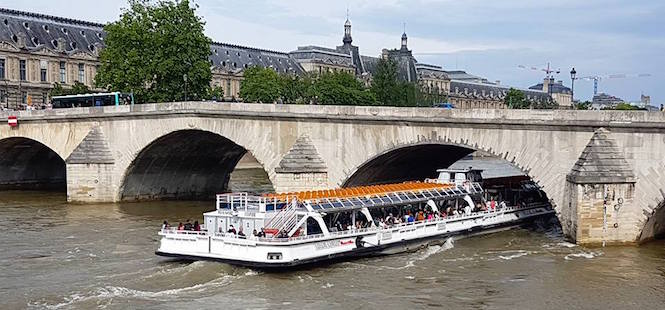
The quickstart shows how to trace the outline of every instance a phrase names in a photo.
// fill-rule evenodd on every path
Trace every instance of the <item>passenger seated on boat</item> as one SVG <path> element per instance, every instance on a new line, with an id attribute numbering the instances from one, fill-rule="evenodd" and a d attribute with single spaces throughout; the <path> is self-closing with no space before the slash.
<path id="1" fill-rule="evenodd" d="M 199 231 L 201 230 L 200 225 L 197 219 L 194 223 L 194 231 Z"/>
<path id="2" fill-rule="evenodd" d="M 162 225 L 162 230 L 167 230 L 169 227 L 169 225 L 167 221 L 165 220 Z"/>
<path id="3" fill-rule="evenodd" d="M 254 237 L 258 237 L 258 233 L 256 229 L 254 229 L 252 233 L 252 234 Z"/>
<path id="4" fill-rule="evenodd" d="M 410 210 L 407 216 L 407 223 L 413 223 L 415 222 L 415 218 L 412 215 Z"/>
<path id="5" fill-rule="evenodd" d="M 466 215 L 470 215 L 472 210 L 470 205 L 466 205 L 464 208 L 464 214 Z"/>
<path id="6" fill-rule="evenodd" d="M 193 230 L 194 227 L 193 226 L 191 222 L 190 223 L 190 219 L 188 219 L 185 224 L 184 226 L 184 230 L 188 230 L 189 231 Z"/>
<path id="7" fill-rule="evenodd" d="M 385 220 L 385 223 L 388 225 L 392 225 L 394 224 L 394 220 L 393 215 L 392 213 L 389 213 Z"/>
<path id="8" fill-rule="evenodd" d="M 239 229 L 237 233 L 237 235 L 241 237 L 245 237 L 245 234 L 244 234 L 242 226 L 240 227 L 239 228 Z"/>
<path id="9" fill-rule="evenodd" d="M 182 222 L 180 222 L 178 226 L 177 230 L 184 230 L 184 226 Z"/>
<path id="10" fill-rule="evenodd" d="M 416 220 L 419 222 L 421 222 L 425 220 L 424 212 L 422 211 L 423 210 L 419 211 L 416 217 Z"/>
<path id="11" fill-rule="evenodd" d="M 227 232 L 229 233 L 236 234 L 236 230 L 233 225 L 230 225 L 230 227 Z"/>
<path id="12" fill-rule="evenodd" d="M 499 206 L 501 209 L 505 209 L 507 206 L 505 201 L 501 201 L 501 204 L 500 202 Z"/>
<path id="13" fill-rule="evenodd" d="M 278 233 L 277 237 L 280 238 L 288 238 L 288 233 L 284 230 L 282 230 Z"/>
<path id="14" fill-rule="evenodd" d="M 265 237 L 265 231 L 263 227 L 262 227 L 260 231 L 259 233 L 258 231 L 257 237 Z"/>

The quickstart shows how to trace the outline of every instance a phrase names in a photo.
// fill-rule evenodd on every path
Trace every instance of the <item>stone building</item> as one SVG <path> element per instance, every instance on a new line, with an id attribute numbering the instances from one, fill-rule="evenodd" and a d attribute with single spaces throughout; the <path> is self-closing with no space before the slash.
<path id="1" fill-rule="evenodd" d="M 359 46 L 353 45 L 351 23 L 347 18 L 341 45 L 332 48 L 309 45 L 300 47 L 288 53 L 216 42 L 211 44 L 209 57 L 212 73 L 211 87 L 222 87 L 224 93 L 223 100 L 241 100 L 238 96 L 244 70 L 254 65 L 274 69 L 277 73 L 298 75 L 308 72 L 319 74 L 326 72 L 346 72 L 354 74 L 369 85 L 380 58 L 390 58 L 398 64 L 398 77 L 402 80 L 420 84 L 423 90 L 432 94 L 445 95 L 450 103 L 459 108 L 504 108 L 503 99 L 509 88 L 462 71 L 446 71 L 441 66 L 419 63 L 408 48 L 408 38 L 406 33 L 402 33 L 400 48 L 383 50 L 379 56 L 360 55 Z M 24 12 L 0 8 L 0 19 L 3 23 L 0 27 L 0 101 L 4 107 L 21 108 L 29 104 L 40 105 L 48 102 L 48 92 L 55 83 L 61 83 L 65 89 L 77 82 L 81 82 L 95 91 L 94 79 L 98 66 L 99 51 L 104 47 L 105 33 L 101 24 L 28 12 Z M 548 92 L 541 89 L 523 90 L 529 99 L 535 101 L 549 100 Z"/>
<path id="2" fill-rule="evenodd" d="M 4 9 L 0 9 L 0 82 L 0 103 L 5 107 L 17 108 L 30 103 L 38 105 L 46 102 L 48 93 L 55 83 L 61 83 L 66 87 L 80 82 L 92 88 L 98 64 L 98 54 L 104 39 L 103 25 L 89 22 Z"/>
<path id="3" fill-rule="evenodd" d="M 564 86 L 561 80 L 554 82 L 554 79 L 550 77 L 551 78 L 545 78 L 542 83 L 537 84 L 528 88 L 531 90 L 537 90 L 549 94 L 552 98 L 559 106 L 564 107 L 572 107 L 572 91 L 569 87 Z"/>

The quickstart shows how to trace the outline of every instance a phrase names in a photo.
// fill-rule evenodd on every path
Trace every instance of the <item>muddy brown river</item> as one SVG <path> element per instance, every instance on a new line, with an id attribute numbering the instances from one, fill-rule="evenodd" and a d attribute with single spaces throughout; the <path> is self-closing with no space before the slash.
<path id="1" fill-rule="evenodd" d="M 212 262 L 188 262 L 154 256 L 158 243 L 157 231 L 164 218 L 172 222 L 189 218 L 201 220 L 203 212 L 214 209 L 213 203 L 169 202 L 81 205 L 65 204 L 65 194 L 44 192 L 0 192 L 0 309 L 323 309 L 418 309 L 422 308 L 469 309 L 663 309 L 665 305 L 665 242 L 658 241 L 637 247 L 585 248 L 565 242 L 557 227 L 531 227 L 454 241 L 405 254 L 363 259 L 279 273 L 269 273 Z M 266 189 L 249 171 L 248 181 L 238 186 Z"/>

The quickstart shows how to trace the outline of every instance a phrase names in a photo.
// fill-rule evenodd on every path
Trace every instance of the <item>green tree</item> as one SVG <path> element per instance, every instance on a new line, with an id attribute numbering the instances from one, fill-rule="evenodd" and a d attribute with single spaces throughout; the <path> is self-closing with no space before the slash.
<path id="1" fill-rule="evenodd" d="M 313 96 L 311 95 L 314 81 L 311 75 L 306 74 L 302 76 L 287 74 L 280 76 L 281 80 L 281 97 L 284 103 L 296 103 L 300 104 L 305 103 L 309 103 Z"/>
<path id="2" fill-rule="evenodd" d="M 217 86 L 213 87 L 209 87 L 207 90 L 207 95 L 205 99 L 218 101 L 222 101 L 224 97 L 224 89 L 220 86 Z"/>
<path id="3" fill-rule="evenodd" d="M 165 0 L 154 3 L 149 0 L 129 0 L 129 8 L 124 10 L 119 20 L 105 26 L 105 48 L 100 51 L 100 67 L 96 77 L 96 86 L 114 91 L 134 92 L 138 102 L 158 102 L 191 99 L 197 100 L 206 96 L 211 78 L 211 73 L 208 59 L 211 40 L 203 34 L 204 22 L 195 13 L 196 7 L 190 6 L 189 0 Z"/>
<path id="4" fill-rule="evenodd" d="M 351 74 L 344 72 L 335 72 L 333 73 L 325 73 L 319 76 L 314 83 L 313 88 L 313 93 L 316 99 L 317 103 L 332 105 L 372 105 L 376 103 L 376 98 L 373 93 L 366 89 L 363 84 Z"/>
<path id="5" fill-rule="evenodd" d="M 405 98 L 402 94 L 404 88 L 398 81 L 398 72 L 397 63 L 391 59 L 383 59 L 383 58 L 378 61 L 376 69 L 373 75 L 370 89 L 376 98 L 378 104 L 387 105 L 397 105 Z"/>
<path id="6" fill-rule="evenodd" d="M 587 100 L 588 101 L 580 102 L 576 103 L 578 104 L 574 104 L 574 108 L 578 110 L 588 110 L 591 106 L 592 102 Z"/>
<path id="7" fill-rule="evenodd" d="M 66 89 L 62 87 L 62 84 L 56 82 L 53 87 L 49 92 L 49 97 L 57 96 L 70 95 L 83 94 L 87 94 L 91 92 L 89 88 L 84 84 L 77 81 L 73 84 L 72 88 Z"/>
<path id="8" fill-rule="evenodd" d="M 530 104 L 525 95 L 521 90 L 510 88 L 507 94 L 504 99 L 504 104 L 508 107 L 514 109 L 526 109 L 530 107 Z"/>
<path id="9" fill-rule="evenodd" d="M 622 103 L 620 103 L 613 109 L 618 110 L 636 110 L 639 108 L 637 107 L 625 102 Z"/>
<path id="10" fill-rule="evenodd" d="M 282 95 L 283 80 L 275 70 L 268 68 L 264 68 L 257 66 L 253 66 L 244 70 L 243 75 L 244 78 L 241 83 L 239 95 L 245 102 L 254 102 L 271 103 L 276 101 Z"/>

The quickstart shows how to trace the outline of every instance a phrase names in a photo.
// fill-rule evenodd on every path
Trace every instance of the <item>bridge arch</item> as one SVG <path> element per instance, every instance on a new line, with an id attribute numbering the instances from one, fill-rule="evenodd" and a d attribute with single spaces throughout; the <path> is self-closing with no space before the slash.
<path id="1" fill-rule="evenodd" d="M 23 137 L 9 137 L 0 139 L 0 189 L 26 189 L 30 190 L 39 189 L 50 189 L 66 191 L 66 165 L 64 160 L 58 153 L 48 146 L 41 142 L 34 139 Z"/>
<path id="2" fill-rule="evenodd" d="M 372 156 L 364 162 L 353 169 L 346 179 L 342 182 L 342 186 L 351 186 L 397 182 L 412 180 L 419 180 L 436 177 L 436 170 L 447 167 L 474 152 L 479 151 L 489 154 L 494 158 L 503 159 L 493 151 L 476 146 L 472 146 L 460 143 L 448 142 L 426 142 L 428 141 L 395 145 Z M 527 175 L 529 171 L 525 171 L 520 166 L 506 161 Z"/>
<path id="3" fill-rule="evenodd" d="M 184 129 L 173 131 L 158 137 L 140 150 L 124 172 L 120 188 L 120 200 L 178 199 L 187 200 L 206 200 L 212 198 L 215 194 L 228 190 L 230 176 L 240 159 L 249 151 L 243 146 L 220 134 L 210 131 L 199 129 Z M 268 178 L 268 172 L 264 177 Z"/>

